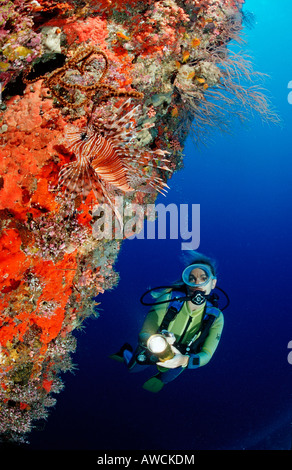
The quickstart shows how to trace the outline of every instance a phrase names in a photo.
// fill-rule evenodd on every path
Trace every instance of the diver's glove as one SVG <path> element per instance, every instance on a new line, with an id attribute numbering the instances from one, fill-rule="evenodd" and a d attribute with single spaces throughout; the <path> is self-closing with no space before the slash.
<path id="1" fill-rule="evenodd" d="M 165 338 L 170 345 L 173 345 L 175 343 L 176 339 L 175 335 L 171 332 L 169 332 L 166 330 L 162 330 L 161 333 Z"/>
<path id="2" fill-rule="evenodd" d="M 183 367 L 184 368 L 188 366 L 189 358 L 189 356 L 181 354 L 179 350 L 173 346 L 171 346 L 172 351 L 174 352 L 174 356 L 173 358 L 166 361 L 155 363 L 159 366 L 161 366 L 164 368 L 174 369 L 179 367 Z"/>

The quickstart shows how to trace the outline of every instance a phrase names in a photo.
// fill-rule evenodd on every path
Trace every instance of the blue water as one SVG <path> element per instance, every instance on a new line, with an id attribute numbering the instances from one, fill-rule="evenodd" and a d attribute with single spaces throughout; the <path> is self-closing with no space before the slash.
<path id="1" fill-rule="evenodd" d="M 148 310 L 139 303 L 140 295 L 150 286 L 160 285 L 177 279 L 181 271 L 181 240 L 128 240 L 124 242 L 115 267 L 121 277 L 118 287 L 100 297 L 102 308 L 100 319 L 87 321 L 85 333 L 78 333 L 78 348 L 74 358 L 79 367 L 74 375 L 64 375 L 65 390 L 57 396 L 57 405 L 52 411 L 43 431 L 34 431 L 30 437 L 31 449 L 163 449 L 167 450 L 234 449 L 289 449 L 291 445 L 290 423 L 292 416 L 291 384 L 292 366 L 287 362 L 288 342 L 292 340 L 291 315 L 291 241 L 292 237 L 291 200 L 292 165 L 291 156 L 292 105 L 288 104 L 288 82 L 292 79 L 291 58 L 291 37 L 289 20 L 292 16 L 292 6 L 290 0 L 281 0 L 281 7 L 270 0 L 247 0 L 245 8 L 255 13 L 257 22 L 253 30 L 247 30 L 248 50 L 254 58 L 255 69 L 270 75 L 265 84 L 283 120 L 283 126 L 264 125 L 257 116 L 244 126 L 234 123 L 231 137 L 214 132 L 210 145 L 198 150 L 189 138 L 185 148 L 184 168 L 170 180 L 171 189 L 166 197 L 158 199 L 165 204 L 201 204 L 200 251 L 217 259 L 219 267 L 219 285 L 229 293 L 231 304 L 225 314 L 225 326 L 220 344 L 211 362 L 201 369 L 185 372 L 159 394 L 152 394 L 141 389 L 144 374 L 129 374 L 123 366 L 107 358 L 126 341 L 135 345 L 138 331 Z"/>

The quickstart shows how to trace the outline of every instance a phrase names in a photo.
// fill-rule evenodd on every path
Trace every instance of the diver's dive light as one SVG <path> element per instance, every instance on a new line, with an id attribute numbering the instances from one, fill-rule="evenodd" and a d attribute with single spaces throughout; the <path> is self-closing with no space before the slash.
<path id="1" fill-rule="evenodd" d="M 147 342 L 147 347 L 150 352 L 158 357 L 161 362 L 171 359 L 175 356 L 172 350 L 170 345 L 164 336 L 160 334 L 155 334 L 151 336 L 150 336 Z"/>

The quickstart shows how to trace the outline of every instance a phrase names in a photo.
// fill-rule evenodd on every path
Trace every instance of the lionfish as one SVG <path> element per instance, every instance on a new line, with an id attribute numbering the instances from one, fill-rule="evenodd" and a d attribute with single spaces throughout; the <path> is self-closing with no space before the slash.
<path id="1" fill-rule="evenodd" d="M 74 195 L 81 194 L 85 199 L 92 189 L 98 201 L 106 199 L 112 206 L 111 197 L 114 189 L 126 192 L 137 191 L 157 191 L 163 194 L 167 191 L 168 186 L 161 177 L 157 175 L 156 168 L 171 171 L 167 164 L 168 160 L 163 157 L 168 152 L 159 149 L 155 150 L 147 150 L 132 143 L 141 130 L 137 130 L 133 122 L 139 116 L 140 105 L 128 110 L 131 100 L 129 99 L 120 106 L 115 114 L 106 119 L 99 117 L 90 120 L 88 124 L 82 128 L 72 125 L 67 125 L 65 131 L 65 147 L 75 154 L 76 160 L 64 165 L 60 172 L 58 187 L 66 186 L 66 191 Z M 155 176 L 147 175 L 147 171 L 151 166 Z"/>

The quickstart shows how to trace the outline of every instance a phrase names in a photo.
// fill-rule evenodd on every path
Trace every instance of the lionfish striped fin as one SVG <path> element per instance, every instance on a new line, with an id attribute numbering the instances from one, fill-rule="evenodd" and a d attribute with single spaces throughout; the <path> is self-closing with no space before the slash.
<path id="1" fill-rule="evenodd" d="M 90 166 L 82 165 L 77 161 L 75 161 L 64 165 L 59 174 L 58 187 L 66 186 L 65 193 L 69 193 L 73 196 L 82 195 L 85 199 L 93 188 L 95 189 L 96 197 L 98 193 L 99 195 L 98 199 L 102 200 L 102 190 L 100 186 L 100 182 L 97 177 L 96 173 L 94 171 Z"/>
<path id="2" fill-rule="evenodd" d="M 104 180 L 117 188 L 127 192 L 129 191 L 133 191 L 133 188 L 129 185 L 128 181 L 127 168 L 123 163 L 120 151 L 116 151 L 112 144 L 104 138 L 99 136 L 99 143 L 98 150 L 96 158 L 92 159 L 91 165 L 100 178 L 104 179 Z"/>

